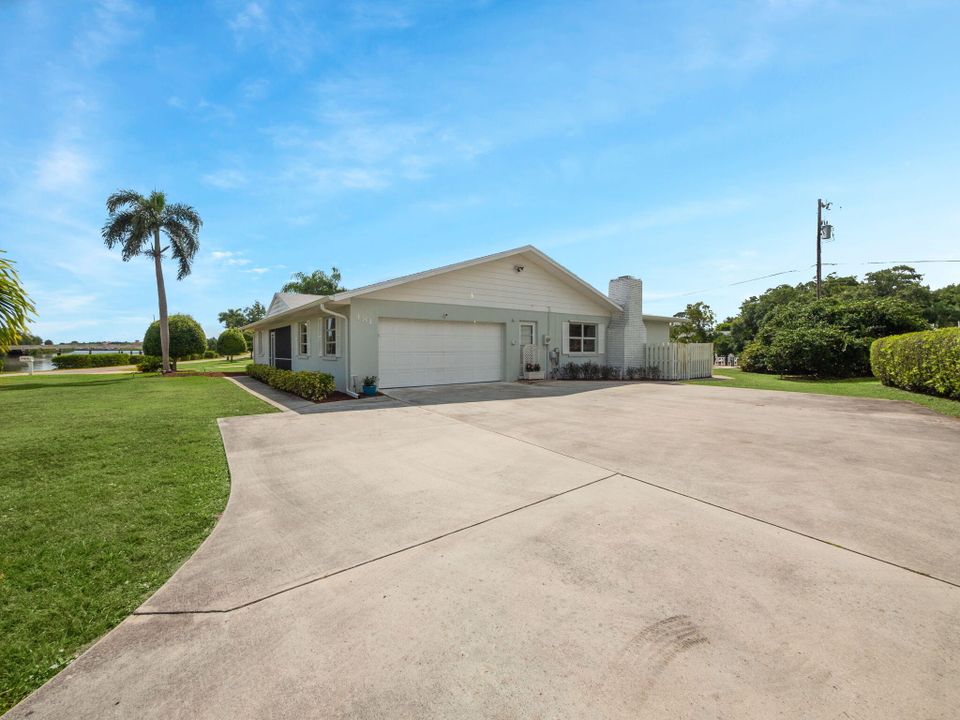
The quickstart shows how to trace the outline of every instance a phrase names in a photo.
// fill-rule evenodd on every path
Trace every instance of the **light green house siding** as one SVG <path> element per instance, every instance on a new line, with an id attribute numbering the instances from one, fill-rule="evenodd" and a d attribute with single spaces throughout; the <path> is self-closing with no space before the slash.
<path id="1" fill-rule="evenodd" d="M 563 321 L 592 323 L 607 325 L 610 316 L 560 313 L 447 304 L 392 301 L 363 298 L 353 298 L 349 307 L 351 331 L 351 374 L 361 378 L 366 375 L 380 375 L 378 327 L 380 318 L 395 318 L 436 321 L 498 323 L 503 327 L 503 380 L 516 380 L 521 372 L 520 322 L 536 322 L 541 367 L 549 370 L 547 351 L 562 347 Z M 571 355 L 561 351 L 560 363 L 592 361 L 599 364 L 605 364 L 605 353 L 585 353 Z M 543 345 L 543 335 L 551 337 L 549 345 Z"/>

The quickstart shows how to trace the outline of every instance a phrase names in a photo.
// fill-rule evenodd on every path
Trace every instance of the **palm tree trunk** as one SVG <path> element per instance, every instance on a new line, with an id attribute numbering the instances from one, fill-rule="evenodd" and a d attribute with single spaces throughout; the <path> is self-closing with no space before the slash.
<path id="1" fill-rule="evenodd" d="M 154 252 L 155 266 L 159 305 L 159 322 L 162 363 L 162 373 L 170 373 L 168 311 L 161 263 L 160 240 L 160 233 L 158 228 L 155 232 Z"/>

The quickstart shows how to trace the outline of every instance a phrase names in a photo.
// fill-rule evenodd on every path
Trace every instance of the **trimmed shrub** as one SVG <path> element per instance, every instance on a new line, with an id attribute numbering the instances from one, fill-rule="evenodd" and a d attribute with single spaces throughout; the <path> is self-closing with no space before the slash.
<path id="1" fill-rule="evenodd" d="M 119 366 L 134 364 L 133 356 L 123 353 L 76 354 L 54 356 L 50 361 L 59 369 L 87 368 Z"/>
<path id="2" fill-rule="evenodd" d="M 174 368 L 177 360 L 189 359 L 192 355 L 200 358 L 207 347 L 206 337 L 202 327 L 191 316 L 183 314 L 170 315 L 168 321 L 170 340 L 169 354 Z M 159 321 L 155 321 L 148 327 L 143 340 L 143 352 L 148 355 L 161 356 L 161 350 Z"/>
<path id="3" fill-rule="evenodd" d="M 251 363 L 246 366 L 246 371 L 249 376 L 279 390 L 289 392 L 313 401 L 320 401 L 335 391 L 335 381 L 333 376 L 327 373 L 311 371 L 294 371 L 278 369 L 268 365 Z"/>
<path id="4" fill-rule="evenodd" d="M 214 359 L 220 356 L 218 354 L 215 350 L 208 350 L 203 353 L 203 359 Z"/>
<path id="5" fill-rule="evenodd" d="M 138 372 L 159 372 L 162 368 L 162 358 L 158 356 L 146 355 L 142 355 L 137 365 Z"/>
<path id="6" fill-rule="evenodd" d="M 872 372 L 883 384 L 899 387 L 906 390 L 951 398 L 960 399 L 960 328 L 945 328 L 885 337 L 874 341 L 870 349 L 870 359 Z"/>
<path id="7" fill-rule="evenodd" d="M 228 360 L 232 360 L 234 356 L 247 352 L 247 344 L 242 331 L 236 328 L 228 328 L 220 334 L 218 339 L 217 348 L 220 354 L 228 357 Z"/>

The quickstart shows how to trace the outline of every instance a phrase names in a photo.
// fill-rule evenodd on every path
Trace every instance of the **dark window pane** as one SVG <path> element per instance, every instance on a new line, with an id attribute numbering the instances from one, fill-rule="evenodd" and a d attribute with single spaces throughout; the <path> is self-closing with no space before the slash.
<path id="1" fill-rule="evenodd" d="M 577 324 L 571 323 L 569 327 L 569 333 L 571 337 L 582 337 L 582 325 L 578 323 Z"/>
<path id="2" fill-rule="evenodd" d="M 571 337 L 570 344 L 570 352 L 581 352 L 581 339 L 572 339 Z"/>
<path id="3" fill-rule="evenodd" d="M 595 325 L 583 325 L 583 336 L 590 338 L 595 338 L 596 334 L 597 326 Z"/>
<path id="4" fill-rule="evenodd" d="M 583 352 L 596 352 L 596 339 L 584 339 L 583 342 Z"/>

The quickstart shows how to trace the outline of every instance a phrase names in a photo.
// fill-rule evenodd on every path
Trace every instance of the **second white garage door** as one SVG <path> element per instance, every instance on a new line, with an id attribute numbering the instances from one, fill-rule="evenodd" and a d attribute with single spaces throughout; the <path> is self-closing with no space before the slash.
<path id="1" fill-rule="evenodd" d="M 502 324 L 414 320 L 380 318 L 379 323 L 379 358 L 380 386 L 385 388 L 460 383 L 502 381 L 503 329 Z"/>

